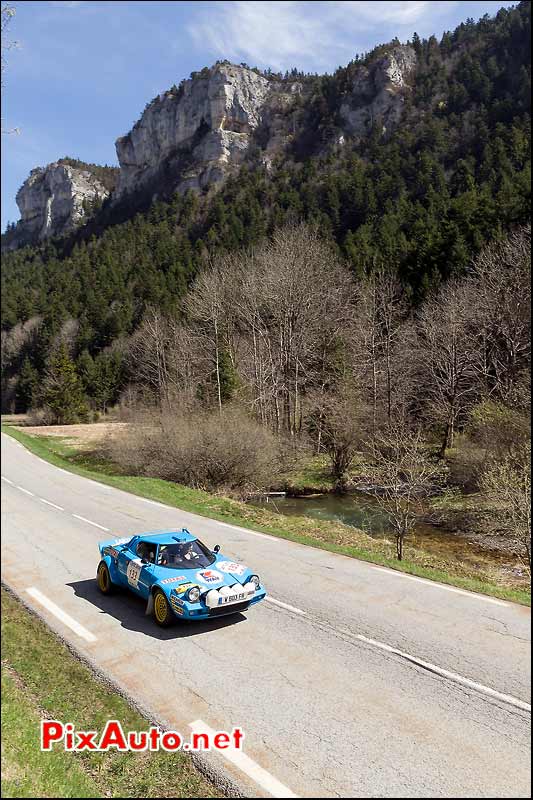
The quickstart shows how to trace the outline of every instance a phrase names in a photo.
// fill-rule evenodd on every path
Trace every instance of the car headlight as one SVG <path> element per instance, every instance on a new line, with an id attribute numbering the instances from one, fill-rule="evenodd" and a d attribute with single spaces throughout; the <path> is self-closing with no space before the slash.
<path id="1" fill-rule="evenodd" d="M 249 577 L 247 582 L 252 582 L 255 586 L 256 590 L 259 589 L 260 584 L 260 580 L 258 575 L 253 575 Z"/>
<path id="2" fill-rule="evenodd" d="M 200 588 L 197 586 L 193 586 L 186 594 L 187 599 L 192 603 L 196 603 L 198 600 L 200 596 Z"/>

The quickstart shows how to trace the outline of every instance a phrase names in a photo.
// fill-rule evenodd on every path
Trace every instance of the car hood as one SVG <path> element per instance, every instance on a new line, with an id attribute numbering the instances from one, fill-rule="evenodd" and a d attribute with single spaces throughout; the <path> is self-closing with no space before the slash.
<path id="1" fill-rule="evenodd" d="M 168 589 L 175 588 L 184 583 L 198 585 L 203 592 L 213 588 L 218 589 L 225 585 L 230 586 L 236 583 L 244 584 L 253 573 L 248 567 L 219 554 L 215 562 L 207 568 L 198 568 L 174 570 L 158 567 L 158 581 Z"/>

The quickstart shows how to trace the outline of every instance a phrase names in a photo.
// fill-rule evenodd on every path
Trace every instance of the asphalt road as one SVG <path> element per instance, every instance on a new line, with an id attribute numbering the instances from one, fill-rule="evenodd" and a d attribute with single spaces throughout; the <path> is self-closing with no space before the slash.
<path id="1" fill-rule="evenodd" d="M 83 654 L 121 684 L 162 722 L 186 734 L 194 720 L 221 731 L 240 725 L 245 730 L 245 759 L 234 763 L 218 754 L 212 758 L 253 797 L 530 797 L 530 611 L 524 607 L 406 576 L 359 561 L 249 531 L 154 503 L 68 473 L 40 460 L 8 436 L 2 435 L 2 578 Z M 242 615 L 162 630 L 144 612 L 144 603 L 127 592 L 105 598 L 96 591 L 97 542 L 108 537 L 184 525 L 206 542 L 258 571 L 270 598 Z M 41 604 L 41 595 L 53 602 L 67 620 Z"/>

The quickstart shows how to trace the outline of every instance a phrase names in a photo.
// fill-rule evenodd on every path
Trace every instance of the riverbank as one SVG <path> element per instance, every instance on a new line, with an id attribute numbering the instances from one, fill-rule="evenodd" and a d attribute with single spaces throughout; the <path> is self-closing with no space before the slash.
<path id="1" fill-rule="evenodd" d="M 524 578 L 507 574 L 497 567 L 481 566 L 477 569 L 460 561 L 443 557 L 438 557 L 407 541 L 405 561 L 399 562 L 394 558 L 394 541 L 373 539 L 361 530 L 338 522 L 312 520 L 305 517 L 286 517 L 266 509 L 255 508 L 245 503 L 220 495 L 216 495 L 155 478 L 147 478 L 125 474 L 115 465 L 98 457 L 97 452 L 84 442 L 77 442 L 74 436 L 52 436 L 43 429 L 32 433 L 8 426 L 3 426 L 4 432 L 16 438 L 35 454 L 56 465 L 84 476 L 132 493 L 201 515 L 261 531 L 306 545 L 328 550 L 462 588 L 529 605 L 530 601 L 529 583 Z"/>

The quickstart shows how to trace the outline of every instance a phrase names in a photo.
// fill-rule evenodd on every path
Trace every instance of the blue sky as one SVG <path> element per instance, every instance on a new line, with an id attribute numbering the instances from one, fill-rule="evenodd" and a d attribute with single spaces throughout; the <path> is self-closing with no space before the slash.
<path id="1" fill-rule="evenodd" d="M 230 0 L 183 2 L 147 0 L 87 1 L 11 0 L 17 12 L 10 25 L 8 38 L 18 42 L 18 47 L 7 52 L 8 64 L 3 78 L 2 129 L 20 128 L 20 134 L 2 134 L 2 227 L 20 217 L 14 196 L 31 169 L 67 155 L 91 162 L 116 164 L 115 139 L 129 130 L 151 98 L 191 73 L 221 58 L 279 70 L 296 67 L 313 72 L 330 72 L 353 57 L 397 36 L 404 42 L 416 31 L 422 36 L 440 35 L 470 17 L 477 18 L 512 3 L 494 2 L 462 2 L 429 0 L 353 2 L 349 0 L 295 2 L 268 0 Z"/>

